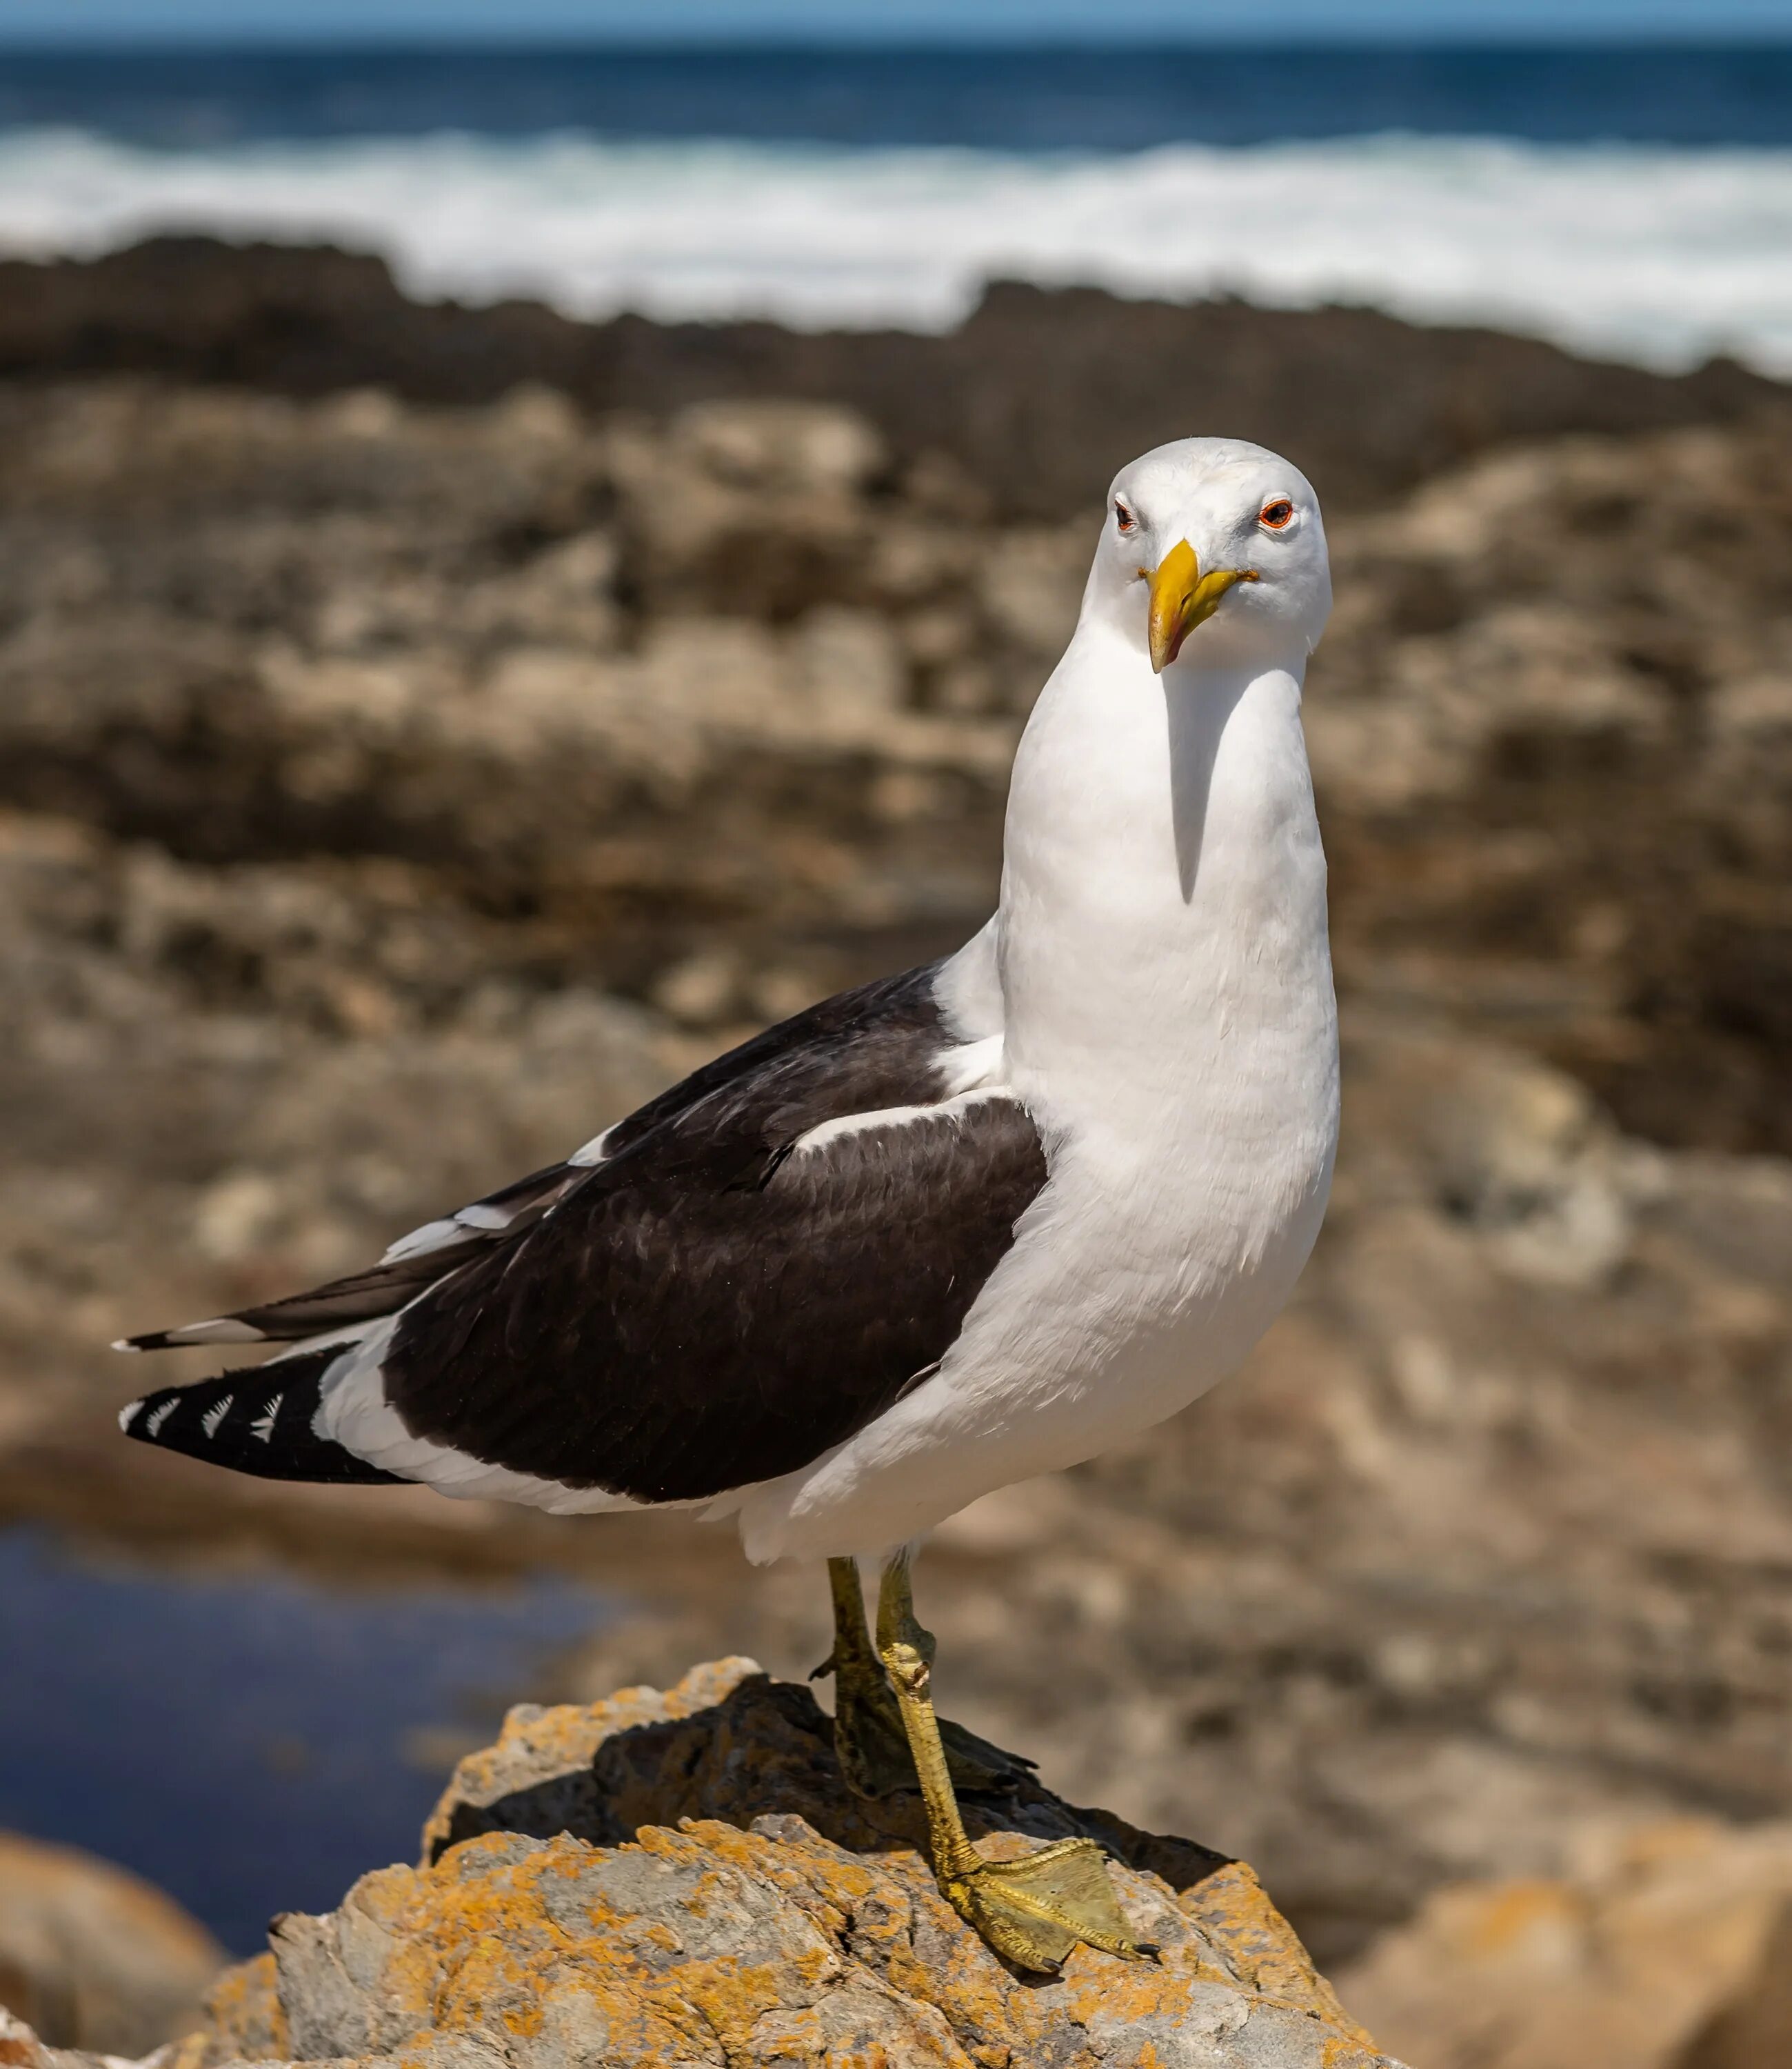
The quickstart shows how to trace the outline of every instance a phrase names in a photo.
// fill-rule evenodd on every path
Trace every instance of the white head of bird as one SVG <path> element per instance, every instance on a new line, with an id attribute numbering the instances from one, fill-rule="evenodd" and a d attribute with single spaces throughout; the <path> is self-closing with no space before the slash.
<path id="1" fill-rule="evenodd" d="M 1160 446 L 1128 464 L 1113 482 L 1102 537 L 1085 592 L 1084 621 L 1095 615 L 1146 655 L 1158 675 L 1177 668 L 1259 671 L 1282 666 L 1298 674 L 1323 630 L 1332 603 L 1327 550 L 1317 497 L 1301 471 L 1269 450 L 1243 441 L 1193 437 Z"/>

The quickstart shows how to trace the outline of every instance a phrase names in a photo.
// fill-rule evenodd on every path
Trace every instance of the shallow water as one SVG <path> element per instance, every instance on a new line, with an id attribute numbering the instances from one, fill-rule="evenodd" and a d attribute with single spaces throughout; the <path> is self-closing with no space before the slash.
<path id="1" fill-rule="evenodd" d="M 386 1586 L 344 1593 L 269 1572 L 198 1577 L 90 1561 L 31 1530 L 0 1536 L 0 1826 L 88 1849 L 143 1874 L 186 1904 L 234 1952 L 254 1952 L 276 1911 L 329 1909 L 367 1868 L 416 1857 L 418 1833 L 457 1749 L 488 1740 L 509 1702 L 527 1696 L 545 1657 L 613 1613 L 605 1598 L 558 1580 L 539 1578 L 508 1590 Z"/>

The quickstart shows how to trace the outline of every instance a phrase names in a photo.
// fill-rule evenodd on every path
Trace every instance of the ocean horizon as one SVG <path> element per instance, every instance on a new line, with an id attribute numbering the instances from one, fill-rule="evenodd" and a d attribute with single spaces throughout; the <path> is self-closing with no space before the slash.
<path id="1" fill-rule="evenodd" d="M 382 255 L 409 293 L 478 303 L 526 296 L 588 319 L 629 310 L 665 319 L 766 316 L 798 327 L 951 328 L 996 276 L 1176 299 L 1232 295 L 1272 306 L 1367 304 L 1419 321 L 1483 323 L 1543 336 L 1581 351 L 1675 369 L 1726 353 L 1769 373 L 1792 373 L 1792 43 L 1530 48 L 1405 46 L 1225 49 L 377 48 L 0 51 L 0 253 L 41 258 L 91 255 L 164 231 L 335 244 Z"/>

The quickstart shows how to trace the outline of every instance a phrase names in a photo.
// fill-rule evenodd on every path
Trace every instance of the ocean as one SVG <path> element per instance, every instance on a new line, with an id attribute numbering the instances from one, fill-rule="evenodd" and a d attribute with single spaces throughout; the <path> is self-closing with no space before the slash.
<path id="1" fill-rule="evenodd" d="M 1753 48 L 910 51 L 772 49 L 0 52 L 0 251 L 43 257 L 95 253 L 165 230 L 340 243 L 385 255 L 409 292 L 479 302 L 527 295 L 589 318 L 630 309 L 665 318 L 766 316 L 798 326 L 951 327 L 992 276 L 1102 285 L 1129 295 L 1242 297 L 1277 306 L 1366 303 L 1418 320 L 1485 322 L 1668 369 L 1727 352 L 1767 371 L 1792 374 L 1792 44 Z"/>

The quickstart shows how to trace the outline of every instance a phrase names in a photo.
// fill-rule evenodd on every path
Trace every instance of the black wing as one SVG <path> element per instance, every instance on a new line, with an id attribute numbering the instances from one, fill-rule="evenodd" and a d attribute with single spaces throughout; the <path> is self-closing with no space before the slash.
<path id="1" fill-rule="evenodd" d="M 213 1343 L 294 1342 L 393 1313 L 446 1274 L 535 1224 L 592 1173 L 594 1152 L 606 1160 L 697 1107 L 712 1108 L 725 1127 L 744 1108 L 758 1112 L 769 1141 L 794 1120 L 795 1131 L 845 1112 L 937 1100 L 942 1092 L 936 1059 L 952 1046 L 933 998 L 938 961 L 830 998 L 723 1054 L 617 1123 L 579 1157 L 536 1172 L 401 1239 L 372 1268 L 290 1296 L 186 1325 L 124 1339 L 117 1348 L 146 1351 Z"/>
<path id="2" fill-rule="evenodd" d="M 373 1465 L 340 1444 L 318 1435 L 314 1425 L 320 1404 L 320 1382 L 338 1353 L 335 1349 L 299 1352 L 209 1381 L 159 1390 L 128 1406 L 120 1418 L 125 1434 L 260 1478 L 329 1484 L 405 1483 L 403 1476 Z"/>
<path id="3" fill-rule="evenodd" d="M 377 1374 L 401 1442 L 378 1455 L 400 1472 L 430 1478 L 426 1458 L 405 1456 L 405 1435 L 569 1488 L 600 1488 L 643 1500 L 695 1500 L 800 1467 L 874 1418 L 939 1361 L 1047 1174 L 1032 1118 L 1003 1093 L 946 1099 L 941 1064 L 955 1046 L 940 1021 L 931 965 L 830 999 L 718 1059 L 608 1132 L 599 1161 L 551 1167 L 434 1229 L 430 1243 L 352 1279 L 189 1331 L 136 1340 L 145 1349 L 228 1329 L 290 1339 L 403 1311 Z M 126 1416 L 128 1433 L 206 1455 L 203 1417 L 172 1412 L 148 1427 L 161 1394 Z M 229 1447 L 238 1470 L 282 1471 L 260 1439 Z M 895 1108 L 906 1117 L 859 1124 Z"/>
<path id="4" fill-rule="evenodd" d="M 701 1106 L 605 1166 L 540 1225 L 447 1279 L 403 1314 L 382 1365 L 386 1398 L 411 1434 L 516 1472 L 650 1502 L 700 1500 L 796 1469 L 867 1425 L 939 1363 L 1047 1175 L 1034 1122 L 1013 1099 L 999 1095 L 838 1136 L 813 1149 L 763 1142 L 743 1111 L 739 1129 L 717 1132 Z"/>

